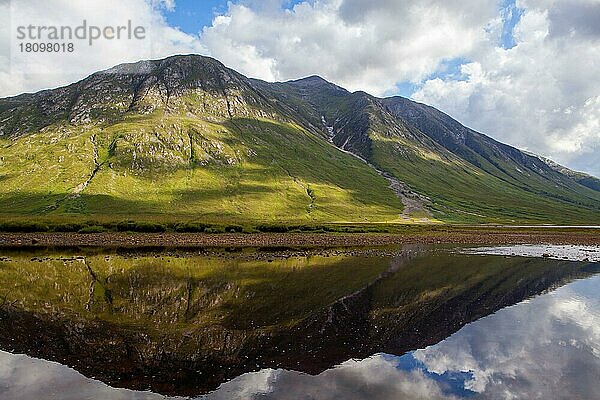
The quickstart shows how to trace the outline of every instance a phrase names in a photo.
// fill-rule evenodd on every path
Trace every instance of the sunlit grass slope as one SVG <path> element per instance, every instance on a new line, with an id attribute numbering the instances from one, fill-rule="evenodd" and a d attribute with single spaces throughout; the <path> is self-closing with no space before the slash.
<path id="1" fill-rule="evenodd" d="M 0 208 L 3 214 L 39 216 L 113 217 L 117 220 L 155 217 L 185 221 L 220 222 L 224 221 L 247 222 L 301 223 L 322 222 L 397 222 L 402 211 L 402 203 L 388 188 L 388 182 L 359 160 L 336 149 L 295 124 L 257 118 L 235 118 L 219 123 L 156 111 L 149 115 L 128 117 L 117 123 L 106 126 L 75 126 L 64 124 L 50 126 L 41 132 L 2 142 L 0 173 Z"/>
<path id="2" fill-rule="evenodd" d="M 430 209 L 437 218 L 448 222 L 463 223 L 523 223 L 542 224 L 546 223 L 573 224 L 600 224 L 600 193 L 581 187 L 579 191 L 569 191 L 549 184 L 541 185 L 539 180 L 531 179 L 530 186 L 509 184 L 504 180 L 480 170 L 465 162 L 454 157 L 447 159 L 441 158 L 434 153 L 429 155 L 399 141 L 382 140 L 378 135 L 373 135 L 373 157 L 374 163 L 408 184 L 417 192 L 426 194 L 431 200 Z"/>

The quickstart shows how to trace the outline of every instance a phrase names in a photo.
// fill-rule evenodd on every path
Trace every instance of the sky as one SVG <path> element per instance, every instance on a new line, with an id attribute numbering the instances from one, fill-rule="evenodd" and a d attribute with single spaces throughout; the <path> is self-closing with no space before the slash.
<path id="1" fill-rule="evenodd" d="M 350 90 L 363 90 L 377 96 L 401 95 L 436 107 L 468 126 L 503 142 L 550 158 L 571 168 L 600 176 L 600 0 L 167 0 L 89 0 L 76 2 L 65 0 L 0 0 L 0 45 L 0 97 L 63 85 L 119 63 L 186 53 L 197 53 L 212 56 L 245 75 L 270 81 L 282 81 L 316 74 Z M 74 54 L 22 54 L 16 48 L 15 27 L 24 24 L 75 24 L 84 19 L 99 26 L 122 24 L 130 20 L 147 28 L 148 38 L 143 42 L 98 40 L 93 46 L 78 46 Z"/>

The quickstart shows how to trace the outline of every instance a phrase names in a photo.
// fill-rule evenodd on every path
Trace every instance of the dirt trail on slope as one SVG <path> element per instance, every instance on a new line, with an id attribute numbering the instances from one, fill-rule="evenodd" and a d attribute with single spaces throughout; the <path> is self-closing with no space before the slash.
<path id="1" fill-rule="evenodd" d="M 430 200 L 424 196 L 420 195 L 412 190 L 407 184 L 399 180 L 390 174 L 377 168 L 367 160 L 345 148 L 350 139 L 349 136 L 341 147 L 337 146 L 333 141 L 333 127 L 328 127 L 323 116 L 322 119 L 323 123 L 328 133 L 328 142 L 335 148 L 360 160 L 383 177 L 389 182 L 389 187 L 401 201 L 404 207 L 400 218 L 409 220 L 416 219 L 422 223 L 427 223 L 433 218 L 433 214 L 427 209 L 426 205 L 430 204 Z"/>

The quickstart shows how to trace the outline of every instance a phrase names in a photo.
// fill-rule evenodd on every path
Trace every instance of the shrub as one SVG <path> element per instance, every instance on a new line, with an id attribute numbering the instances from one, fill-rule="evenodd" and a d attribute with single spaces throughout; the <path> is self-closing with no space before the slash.
<path id="1" fill-rule="evenodd" d="M 120 232 L 137 232 L 152 233 L 165 232 L 166 228 L 164 225 L 160 224 L 146 222 L 125 221 L 119 222 L 116 226 L 116 230 Z"/>
<path id="2" fill-rule="evenodd" d="M 272 233 L 280 233 L 287 232 L 289 231 L 289 227 L 281 225 L 260 225 L 256 227 L 257 230 L 261 232 Z"/>
<path id="3" fill-rule="evenodd" d="M 187 233 L 197 233 L 206 231 L 207 225 L 198 223 L 180 223 L 175 226 L 175 230 L 176 232 Z"/>
<path id="4" fill-rule="evenodd" d="M 229 225 L 225 227 L 225 232 L 232 233 L 239 233 L 243 231 L 245 229 L 241 226 L 237 225 Z"/>
<path id="5" fill-rule="evenodd" d="M 138 232 L 156 233 L 160 232 L 164 232 L 166 231 L 166 227 L 164 225 L 152 223 L 144 222 L 139 222 L 134 225 L 134 227 L 133 231 Z"/>
<path id="6" fill-rule="evenodd" d="M 224 233 L 225 231 L 223 227 L 219 227 L 214 226 L 210 227 L 207 227 L 205 230 L 206 233 Z"/>
<path id="7" fill-rule="evenodd" d="M 101 233 L 106 232 L 106 228 L 102 227 L 104 226 L 94 225 L 90 225 L 92 226 L 87 226 L 82 228 L 77 232 L 80 233 Z"/>
<path id="8" fill-rule="evenodd" d="M 134 231 L 136 223 L 133 221 L 121 221 L 123 222 L 119 222 L 116 226 L 116 230 L 120 232 Z"/>
<path id="9" fill-rule="evenodd" d="M 64 224 L 59 224 L 52 227 L 53 232 L 77 232 L 83 228 L 83 224 L 75 223 L 62 223 Z"/>
<path id="10" fill-rule="evenodd" d="M 0 224 L 0 231 L 9 232 L 46 232 L 50 230 L 49 226 L 45 224 L 34 222 L 6 222 Z"/>

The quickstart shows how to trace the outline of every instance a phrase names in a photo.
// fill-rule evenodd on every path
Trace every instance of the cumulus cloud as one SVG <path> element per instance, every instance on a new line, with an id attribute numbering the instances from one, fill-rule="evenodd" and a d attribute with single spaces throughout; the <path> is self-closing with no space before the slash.
<path id="1" fill-rule="evenodd" d="M 600 32 L 597 21 L 600 14 L 600 2 L 589 0 L 560 2 L 554 1 L 526 1 L 516 3 L 523 11 L 522 17 L 514 28 L 515 47 L 505 49 L 493 41 L 485 42 L 471 53 L 466 55 L 471 61 L 461 67 L 461 77 L 448 79 L 441 77 L 426 80 L 420 90 L 413 94 L 413 98 L 440 108 L 468 125 L 499 140 L 540 154 L 577 169 L 600 175 L 600 158 L 597 153 L 600 148 L 600 81 L 596 78 L 600 72 Z"/>
<path id="2" fill-rule="evenodd" d="M 399 81 L 418 82 L 434 71 L 445 61 L 469 52 L 486 36 L 485 26 L 494 16 L 497 10 L 494 1 L 450 1 L 416 0 L 406 1 L 376 0 L 367 2 L 354 0 L 322 0 L 311 2 L 302 2 L 289 9 L 284 8 L 281 1 L 271 1 L 260 7 L 255 7 L 246 3 L 230 4 L 228 12 L 216 18 L 211 26 L 204 29 L 201 35 L 203 43 L 215 57 L 249 75 L 267 80 L 283 80 L 318 74 L 352 90 L 364 90 L 377 95 L 393 92 Z"/>
<path id="3" fill-rule="evenodd" d="M 26 91 L 33 91 L 67 84 L 82 78 L 96 71 L 108 68 L 120 63 L 137 61 L 143 59 L 159 58 L 178 53 L 205 52 L 197 37 L 186 34 L 175 28 L 168 26 L 161 12 L 173 8 L 176 4 L 171 0 L 94 0 L 82 2 L 74 2 L 66 0 L 52 0 L 41 2 L 34 0 L 9 1 L 0 2 L 0 13 L 2 21 L 0 32 L 0 42 L 2 49 L 0 60 L 0 96 L 14 95 Z M 19 26 L 68 26 L 73 29 L 82 25 L 84 20 L 89 24 L 100 28 L 126 26 L 130 20 L 133 27 L 139 26 L 145 28 L 144 40 L 124 38 L 120 39 L 98 39 L 90 46 L 87 40 L 67 40 L 74 44 L 74 52 L 40 53 L 21 52 L 19 43 L 34 42 L 30 40 L 19 41 L 17 37 Z"/>
<path id="4" fill-rule="evenodd" d="M 554 37 L 567 36 L 579 36 L 600 39 L 600 24 L 597 22 L 600 21 L 600 3 L 592 1 L 585 1 L 567 0 L 562 2 L 558 2 L 547 8 L 549 12 L 548 17 L 550 22 L 549 31 L 550 36 Z"/>

